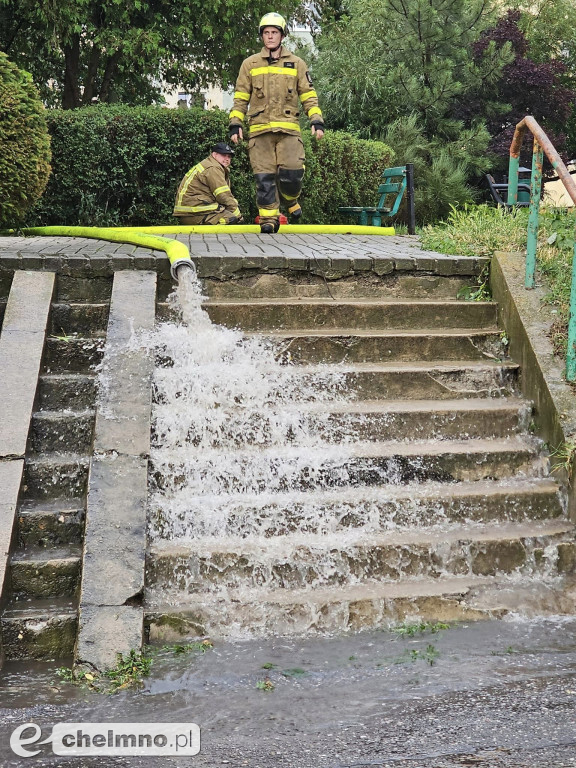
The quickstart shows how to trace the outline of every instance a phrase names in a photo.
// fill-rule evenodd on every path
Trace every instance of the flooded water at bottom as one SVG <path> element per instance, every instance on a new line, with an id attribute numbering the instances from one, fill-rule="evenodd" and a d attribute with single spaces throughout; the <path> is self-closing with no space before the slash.
<path id="1" fill-rule="evenodd" d="M 395 628 L 336 637 L 298 639 L 276 638 L 229 643 L 216 641 L 208 651 L 169 646 L 154 652 L 151 673 L 141 691 L 121 691 L 113 695 L 97 694 L 62 681 L 56 674 L 57 665 L 8 663 L 0 674 L 0 766 L 150 766 L 177 767 L 254 766 L 260 768 L 336 768 L 370 766 L 445 768 L 475 764 L 492 768 L 566 768 L 576 765 L 576 619 L 570 616 L 541 619 L 506 619 L 448 626 L 403 624 Z M 55 723 L 195 723 L 200 726 L 202 747 L 196 756 L 136 757 L 63 757 L 54 755 L 49 744 L 34 747 L 41 751 L 34 757 L 16 756 L 10 748 L 10 734 L 23 723 L 37 723 L 46 739 Z"/>

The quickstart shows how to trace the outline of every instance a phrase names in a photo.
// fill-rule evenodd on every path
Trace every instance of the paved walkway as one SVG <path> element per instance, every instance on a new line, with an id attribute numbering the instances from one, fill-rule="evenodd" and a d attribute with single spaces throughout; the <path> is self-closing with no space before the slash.
<path id="1" fill-rule="evenodd" d="M 181 241 L 188 247 L 192 256 L 214 255 L 240 257 L 266 256 L 335 257 L 368 256 L 374 258 L 386 258 L 410 255 L 429 257 L 436 254 L 421 249 L 417 236 L 304 235 L 283 235 L 235 234 L 193 235 L 182 234 L 163 236 Z M 144 256 L 156 255 L 163 258 L 163 254 L 151 249 L 93 239 L 70 237 L 32 237 L 0 236 L 0 258 L 28 255 L 101 256 L 121 255 Z"/>

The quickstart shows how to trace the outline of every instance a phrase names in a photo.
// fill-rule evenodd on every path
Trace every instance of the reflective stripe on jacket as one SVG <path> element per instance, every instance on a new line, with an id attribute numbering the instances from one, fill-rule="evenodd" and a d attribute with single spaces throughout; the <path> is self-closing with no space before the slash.
<path id="1" fill-rule="evenodd" d="M 187 172 L 180 184 L 177 192 L 173 214 L 175 216 L 216 210 L 221 206 L 229 210 L 233 211 L 234 215 L 240 215 L 238 204 L 231 192 L 229 184 L 229 169 L 224 167 L 214 158 L 210 156 L 194 166 Z"/>
<path id="2" fill-rule="evenodd" d="M 300 107 L 304 109 L 311 123 L 323 123 L 322 113 L 319 107 L 317 94 L 313 87 L 305 62 L 282 46 L 279 59 L 270 63 L 268 50 L 264 47 L 260 53 L 252 55 L 243 62 L 236 84 L 233 107 L 230 113 L 230 125 L 242 125 L 246 115 L 249 122 L 249 135 L 253 136 L 270 131 L 296 134 L 300 133 L 299 121 Z"/>

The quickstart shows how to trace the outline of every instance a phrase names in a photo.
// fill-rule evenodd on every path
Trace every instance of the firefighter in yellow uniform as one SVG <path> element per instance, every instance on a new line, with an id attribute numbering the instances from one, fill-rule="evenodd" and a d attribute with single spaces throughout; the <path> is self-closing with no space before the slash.
<path id="1" fill-rule="evenodd" d="M 210 156 L 191 168 L 183 178 L 177 191 L 173 215 L 178 218 L 182 224 L 206 224 L 210 225 L 239 223 L 243 221 L 237 201 L 232 194 L 229 184 L 229 167 L 235 150 L 223 141 L 214 146 Z"/>
<path id="2" fill-rule="evenodd" d="M 300 108 L 304 109 L 310 121 L 312 134 L 319 140 L 324 134 L 323 118 L 306 64 L 281 44 L 287 33 L 286 20 L 278 13 L 268 13 L 260 20 L 259 30 L 264 46 L 260 52 L 249 57 L 242 63 L 236 86 L 233 108 L 230 113 L 230 139 L 235 144 L 242 140 L 244 120 L 247 115 L 249 127 L 248 144 L 249 156 L 256 183 L 256 193 L 262 233 L 278 232 L 281 201 L 287 209 L 292 221 L 298 220 L 303 213 L 298 200 L 301 191 L 305 158 L 299 123 Z"/>

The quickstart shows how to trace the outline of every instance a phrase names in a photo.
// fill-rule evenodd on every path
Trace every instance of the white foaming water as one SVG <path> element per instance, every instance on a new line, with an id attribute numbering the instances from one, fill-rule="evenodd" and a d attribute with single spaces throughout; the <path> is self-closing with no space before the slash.
<path id="1" fill-rule="evenodd" d="M 315 366 L 313 372 L 280 362 L 281 349 L 265 338 L 214 325 L 202 307 L 200 283 L 191 275 L 170 299 L 176 309 L 179 303 L 183 322 L 162 324 L 144 340 L 162 363 L 156 368 L 151 465 L 150 533 L 154 547 L 155 587 L 165 594 L 215 593 L 263 587 L 297 589 L 327 586 L 417 580 L 451 575 L 455 564 L 460 575 L 474 576 L 476 559 L 485 552 L 484 542 L 432 534 L 430 528 L 449 530 L 459 524 L 457 503 L 453 517 L 445 497 L 433 500 L 442 483 L 416 482 L 407 488 L 400 465 L 360 457 L 353 437 L 362 434 L 362 414 L 348 426 L 330 418 L 330 404 L 347 402 L 345 376 L 332 366 Z M 524 539 L 526 557 L 513 574 L 505 574 L 510 581 L 553 570 L 555 549 L 537 536 Z M 410 459 L 416 472 L 422 460 L 416 457 Z M 423 527 L 429 529 L 424 538 L 419 537 Z M 397 529 L 399 536 L 385 538 Z"/>
<path id="2" fill-rule="evenodd" d="M 182 324 L 163 323 L 145 340 L 164 364 L 154 372 L 155 400 L 153 419 L 151 537 L 171 540 L 230 535 L 254 535 L 259 526 L 263 535 L 269 526 L 261 520 L 267 506 L 273 505 L 279 493 L 284 501 L 281 517 L 286 521 L 292 508 L 307 507 L 303 491 L 349 484 L 346 463 L 352 454 L 352 446 L 342 439 L 341 430 L 324 422 L 320 436 L 309 413 L 311 405 L 344 400 L 342 376 L 333 370 L 302 376 L 301 370 L 276 360 L 278 349 L 268 340 L 213 324 L 202 307 L 203 297 L 196 277 L 179 282 L 177 293 L 169 298 L 173 305 L 181 304 Z M 299 511 L 310 527 L 322 527 L 316 511 Z"/>

